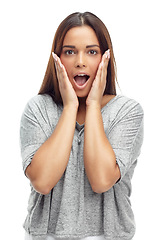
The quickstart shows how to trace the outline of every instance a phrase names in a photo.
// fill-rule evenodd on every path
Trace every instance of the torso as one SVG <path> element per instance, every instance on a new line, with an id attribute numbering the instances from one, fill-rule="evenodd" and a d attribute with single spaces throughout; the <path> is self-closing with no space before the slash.
<path id="1" fill-rule="evenodd" d="M 84 124 L 85 120 L 86 110 L 85 109 L 81 111 L 78 111 L 76 120 L 80 125 Z M 102 108 L 112 99 L 117 95 L 104 95 L 102 101 L 101 108 Z"/>

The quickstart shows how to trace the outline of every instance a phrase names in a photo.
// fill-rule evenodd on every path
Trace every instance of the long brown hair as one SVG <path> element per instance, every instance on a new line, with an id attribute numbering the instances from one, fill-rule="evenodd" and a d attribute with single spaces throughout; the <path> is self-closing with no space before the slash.
<path id="1" fill-rule="evenodd" d="M 116 95 L 116 91 L 115 80 L 117 80 L 116 73 L 116 64 L 114 56 L 112 44 L 110 36 L 108 31 L 106 27 L 102 21 L 95 15 L 89 12 L 82 13 L 78 12 L 77 12 L 70 15 L 63 20 L 56 31 L 51 51 L 49 60 L 43 81 L 43 82 L 39 91 L 39 94 L 44 94 L 46 93 L 50 95 L 56 103 L 61 103 L 62 105 L 62 100 L 61 95 L 59 90 L 58 81 L 57 77 L 54 63 L 52 55 L 52 52 L 54 52 L 60 57 L 62 49 L 64 38 L 66 34 L 71 28 L 79 26 L 87 25 L 91 27 L 95 32 L 100 45 L 101 52 L 103 55 L 106 50 L 110 49 L 110 54 L 111 54 L 108 66 L 107 73 L 107 80 L 106 87 L 103 95 L 108 94 Z"/>

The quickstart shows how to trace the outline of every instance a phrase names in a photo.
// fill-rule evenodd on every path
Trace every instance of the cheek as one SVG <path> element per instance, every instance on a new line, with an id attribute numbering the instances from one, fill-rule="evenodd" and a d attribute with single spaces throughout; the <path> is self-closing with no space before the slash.
<path id="1" fill-rule="evenodd" d="M 93 64 L 92 65 L 92 73 L 94 73 L 94 76 L 97 72 L 98 68 L 101 61 L 97 61 Z"/>
<path id="2" fill-rule="evenodd" d="M 68 59 L 66 60 L 62 58 L 60 58 L 60 59 L 66 70 L 67 74 L 69 74 L 69 72 L 70 72 L 72 68 L 72 64 L 71 63 Z"/>

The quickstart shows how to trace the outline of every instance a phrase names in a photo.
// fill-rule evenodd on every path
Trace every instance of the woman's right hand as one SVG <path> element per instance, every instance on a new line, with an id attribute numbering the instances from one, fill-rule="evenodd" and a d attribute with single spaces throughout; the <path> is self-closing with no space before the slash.
<path id="1" fill-rule="evenodd" d="M 60 58 L 54 53 L 52 51 L 52 55 L 55 63 L 56 70 L 59 86 L 59 88 L 63 102 L 64 107 L 69 106 L 75 107 L 75 109 L 78 109 L 79 103 L 77 96 L 68 78 L 67 73 L 64 66 L 61 62 Z"/>

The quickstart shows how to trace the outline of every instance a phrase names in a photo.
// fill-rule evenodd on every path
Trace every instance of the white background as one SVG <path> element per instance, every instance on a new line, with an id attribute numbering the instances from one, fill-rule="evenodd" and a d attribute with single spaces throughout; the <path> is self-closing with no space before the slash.
<path id="1" fill-rule="evenodd" d="M 158 142 L 159 129 L 158 125 L 159 121 L 158 106 L 159 70 L 158 66 L 159 62 L 159 26 L 158 1 L 127 0 L 97 1 L 87 0 L 73 1 L 29 0 L 25 1 L 21 0 L 8 1 L 6 0 L 0 3 L 0 104 L 0 135 L 1 139 L 0 148 L 1 163 L 0 178 L 0 206 L 1 236 L 7 235 L 2 239 L 23 239 L 24 232 L 22 225 L 27 213 L 27 205 L 30 189 L 29 182 L 25 177 L 22 170 L 19 142 L 19 129 L 21 114 L 28 100 L 32 97 L 37 94 L 43 79 L 49 57 L 54 34 L 61 21 L 69 14 L 76 11 L 90 11 L 96 14 L 106 25 L 110 33 L 112 40 L 117 64 L 118 74 L 118 81 L 123 94 L 135 99 L 141 103 L 145 113 L 145 133 L 144 142 L 138 164 L 133 179 L 132 205 L 135 215 L 137 227 L 137 231 L 134 240 L 149 239 L 158 240 L 158 217 L 159 213 L 158 174 L 159 165 L 158 161 L 159 140 Z"/>

